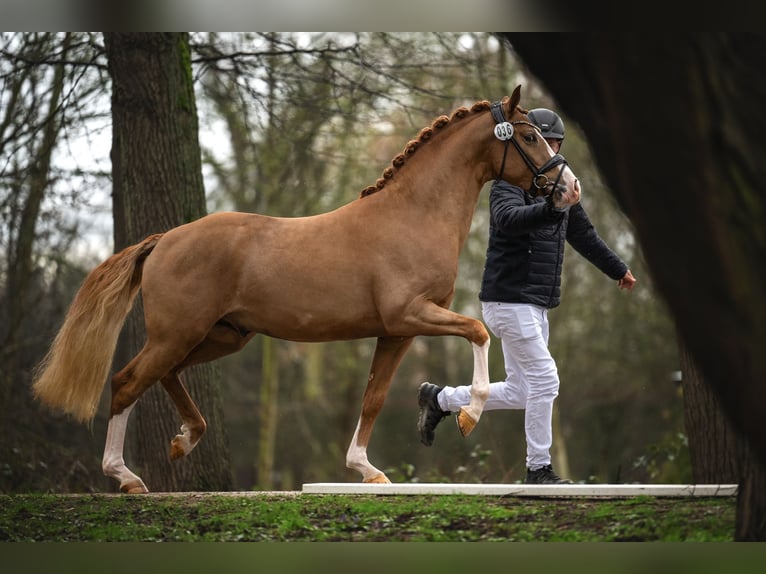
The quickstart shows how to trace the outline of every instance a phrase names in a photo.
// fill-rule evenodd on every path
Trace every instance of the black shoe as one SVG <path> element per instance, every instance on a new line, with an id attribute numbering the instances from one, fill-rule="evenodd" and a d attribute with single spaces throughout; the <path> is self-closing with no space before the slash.
<path id="1" fill-rule="evenodd" d="M 420 385 L 418 392 L 418 398 L 419 410 L 418 429 L 420 433 L 421 441 L 425 446 L 432 446 L 435 436 L 435 429 L 442 419 L 451 414 L 449 411 L 443 411 L 438 404 L 437 395 L 443 388 L 436 385 L 425 382 Z"/>
<path id="2" fill-rule="evenodd" d="M 572 484 L 571 480 L 560 478 L 553 470 L 552 465 L 549 464 L 533 471 L 527 468 L 526 484 Z"/>

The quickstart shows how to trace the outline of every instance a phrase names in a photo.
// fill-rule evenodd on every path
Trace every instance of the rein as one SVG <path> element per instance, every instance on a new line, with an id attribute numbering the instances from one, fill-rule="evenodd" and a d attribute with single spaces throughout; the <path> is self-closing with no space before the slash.
<path id="1" fill-rule="evenodd" d="M 501 179 L 505 166 L 509 142 L 512 143 L 533 174 L 532 184 L 528 192 L 532 194 L 533 188 L 544 195 L 546 190 L 550 187 L 549 196 L 558 185 L 567 162 L 561 154 L 555 154 L 538 169 L 514 137 L 515 132 L 514 125 L 522 124 L 532 126 L 538 133 L 542 133 L 537 126 L 525 120 L 507 121 L 504 115 L 501 102 L 497 101 L 490 105 L 491 114 L 496 124 L 494 131 L 496 137 L 500 140 L 506 142 L 499 174 L 496 181 Z M 560 165 L 561 167 L 556 178 L 553 183 L 544 173 Z"/>

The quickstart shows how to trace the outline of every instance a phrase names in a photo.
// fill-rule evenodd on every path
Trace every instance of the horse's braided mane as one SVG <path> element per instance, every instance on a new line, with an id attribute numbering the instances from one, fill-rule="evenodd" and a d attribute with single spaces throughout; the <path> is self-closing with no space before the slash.
<path id="1" fill-rule="evenodd" d="M 377 192 L 383 188 L 389 180 L 393 178 L 394 174 L 419 147 L 430 139 L 435 133 L 443 128 L 451 122 L 463 118 L 471 113 L 476 113 L 485 111 L 489 109 L 491 105 L 490 101 L 483 100 L 473 104 L 470 109 L 466 107 L 460 107 L 453 111 L 451 116 L 442 115 L 436 118 L 430 126 L 422 128 L 416 139 L 410 140 L 406 145 L 402 152 L 395 156 L 391 165 L 384 170 L 382 176 L 376 181 L 375 185 L 368 186 L 361 191 L 360 196 L 362 198 Z"/>

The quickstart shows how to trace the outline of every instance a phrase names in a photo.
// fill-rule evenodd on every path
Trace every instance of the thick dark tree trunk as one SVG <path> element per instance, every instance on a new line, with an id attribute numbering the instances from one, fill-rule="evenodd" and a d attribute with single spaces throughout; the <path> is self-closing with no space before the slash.
<path id="1" fill-rule="evenodd" d="M 766 320 L 766 226 L 766 164 L 762 161 L 766 116 L 760 111 L 766 98 L 766 79 L 757 73 L 766 57 L 766 43 L 761 35 L 741 33 L 651 34 L 622 32 L 618 34 L 503 34 L 516 52 L 557 98 L 561 112 L 580 123 L 608 184 L 634 225 L 659 292 L 665 297 L 685 346 L 732 424 L 743 435 L 758 465 L 743 465 L 737 529 L 737 539 L 766 540 L 766 483 L 762 467 L 766 462 Z"/>
<path id="2" fill-rule="evenodd" d="M 206 213 L 198 136 L 198 129 L 187 33 L 104 33 L 112 83 L 113 145 L 112 149 L 115 250 L 135 243 L 152 233 L 161 232 L 201 217 Z M 223 422 L 218 371 L 213 365 L 207 364 L 184 371 L 182 379 L 208 422 L 207 432 L 195 450 L 184 459 L 171 463 L 168 456 L 169 442 L 180 430 L 180 416 L 160 385 L 155 385 L 140 399 L 132 416 L 127 446 L 130 450 L 132 464 L 151 490 L 230 490 L 233 483 L 228 449 Z M 115 366 L 120 369 L 143 345 L 145 335 L 140 300 L 128 320 Z"/>
<path id="3" fill-rule="evenodd" d="M 737 515 L 735 537 L 736 541 L 766 541 L 766 467 L 754 456 L 747 446 L 743 445 L 745 451 L 740 453 L 740 476 L 737 503 Z"/>
<path id="4" fill-rule="evenodd" d="M 737 540 L 746 541 L 766 540 L 766 509 L 763 505 L 766 500 L 760 493 L 754 491 L 766 484 L 766 470 L 742 436 L 729 421 L 710 385 L 706 384 L 688 352 L 683 347 L 680 352 L 683 382 L 685 421 L 692 463 L 693 480 L 699 484 L 739 484 L 736 535 Z"/>
<path id="5" fill-rule="evenodd" d="M 700 484 L 737 484 L 739 477 L 739 470 L 740 451 L 744 446 L 738 433 L 734 430 L 720 406 L 720 402 L 705 381 L 689 353 L 682 345 L 680 351 L 686 434 L 688 438 L 694 483 Z"/>

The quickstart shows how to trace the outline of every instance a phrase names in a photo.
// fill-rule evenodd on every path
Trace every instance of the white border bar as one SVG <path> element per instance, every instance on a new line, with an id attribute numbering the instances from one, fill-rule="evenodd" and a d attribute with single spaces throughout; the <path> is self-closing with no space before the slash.
<path id="1" fill-rule="evenodd" d="M 731 484 L 605 484 L 595 485 L 581 484 L 557 485 L 493 484 L 420 483 L 368 484 L 364 483 L 307 483 L 302 485 L 302 494 L 358 494 L 381 495 L 483 495 L 533 497 L 551 497 L 555 496 L 578 497 L 633 497 L 637 496 L 682 497 L 734 496 L 737 491 L 737 485 Z"/>

